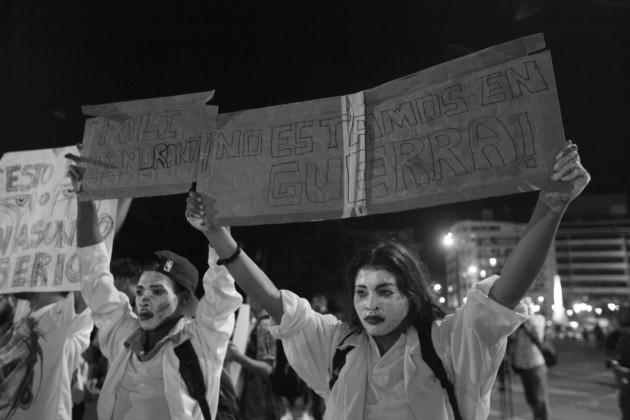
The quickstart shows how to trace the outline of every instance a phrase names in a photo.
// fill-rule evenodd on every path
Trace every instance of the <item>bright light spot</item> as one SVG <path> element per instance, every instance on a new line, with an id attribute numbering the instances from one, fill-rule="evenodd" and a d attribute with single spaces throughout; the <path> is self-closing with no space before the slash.
<path id="1" fill-rule="evenodd" d="M 572 321 L 569 323 L 570 325 L 573 329 L 577 329 L 579 325 L 579 323 L 575 321 Z"/>
<path id="2" fill-rule="evenodd" d="M 444 245 L 448 247 L 454 244 L 454 240 L 453 236 L 451 232 L 448 233 L 448 234 L 444 236 L 443 241 Z"/>
<path id="3" fill-rule="evenodd" d="M 440 303 L 443 304 L 447 301 L 446 300 L 444 297 L 440 297 L 439 300 Z"/>
<path id="4" fill-rule="evenodd" d="M 540 312 L 541 307 L 539 306 L 541 305 L 535 304 L 533 305 L 532 306 L 532 310 L 536 313 Z"/>
<path id="5" fill-rule="evenodd" d="M 538 302 L 540 303 L 544 302 L 545 299 L 544 296 L 538 296 L 537 299 Z"/>
<path id="6" fill-rule="evenodd" d="M 481 270 L 480 272 L 480 276 L 483 278 L 485 278 L 487 273 L 486 274 L 486 270 Z"/>
<path id="7" fill-rule="evenodd" d="M 490 258 L 489 261 L 490 265 L 494 267 L 495 265 L 496 267 L 497 262 L 496 258 Z"/>
<path id="8" fill-rule="evenodd" d="M 467 299 L 467 297 L 464 297 L 462 300 L 464 304 L 466 303 Z"/>
<path id="9" fill-rule="evenodd" d="M 619 310 L 619 305 L 617 305 L 613 303 L 608 303 L 607 306 L 610 311 L 615 311 Z"/>
<path id="10" fill-rule="evenodd" d="M 448 285 L 447 290 L 449 293 L 452 292 L 453 292 L 453 286 L 449 286 Z"/>
<path id="11" fill-rule="evenodd" d="M 468 268 L 468 273 L 473 274 L 477 272 L 477 267 L 473 265 Z"/>
<path id="12" fill-rule="evenodd" d="M 595 308 L 595 312 L 597 315 L 601 315 L 603 311 L 602 310 L 601 308 Z"/>
<path id="13" fill-rule="evenodd" d="M 588 312 L 592 312 L 593 308 L 592 306 L 583 302 L 578 302 L 580 303 L 576 303 L 573 305 L 573 309 L 575 313 Z"/>
<path id="14" fill-rule="evenodd" d="M 573 310 L 569 309 L 566 311 L 566 312 L 568 316 L 572 316 L 574 314 Z"/>
<path id="15" fill-rule="evenodd" d="M 441 284 L 435 283 L 437 284 L 434 284 L 433 288 L 435 292 L 439 292 L 442 288 Z"/>

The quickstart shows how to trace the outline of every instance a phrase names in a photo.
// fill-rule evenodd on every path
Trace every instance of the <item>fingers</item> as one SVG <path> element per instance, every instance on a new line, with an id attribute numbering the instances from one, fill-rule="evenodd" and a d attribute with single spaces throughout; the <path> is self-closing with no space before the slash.
<path id="1" fill-rule="evenodd" d="M 556 181 L 560 180 L 565 181 L 574 179 L 576 170 L 581 170 L 585 171 L 581 165 L 577 146 L 570 141 L 569 140 L 556 157 L 556 162 L 553 167 L 554 171 L 551 177 L 551 180 Z"/>
<path id="2" fill-rule="evenodd" d="M 187 198 L 187 202 L 186 215 L 188 217 L 195 217 L 197 218 L 202 217 L 205 213 L 205 207 L 202 200 L 201 196 L 197 193 L 192 190 Z"/>

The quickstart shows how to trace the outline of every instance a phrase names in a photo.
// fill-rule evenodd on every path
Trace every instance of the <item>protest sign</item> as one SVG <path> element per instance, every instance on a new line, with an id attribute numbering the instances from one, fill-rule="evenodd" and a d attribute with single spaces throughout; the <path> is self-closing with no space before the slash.
<path id="1" fill-rule="evenodd" d="M 82 155 L 87 166 L 82 196 L 97 199 L 165 195 L 186 191 L 196 179 L 198 165 L 207 151 L 215 124 L 217 107 L 205 105 L 213 97 L 213 91 L 165 98 L 158 98 L 83 107 L 83 113 L 97 117 L 88 119 L 85 126 Z"/>
<path id="2" fill-rule="evenodd" d="M 68 153 L 79 155 L 76 147 L 5 153 L 0 160 L 0 293 L 66 291 L 79 290 L 79 267 L 76 255 L 76 196 L 72 190 L 71 179 L 67 176 L 68 160 L 64 156 Z M 99 226 L 111 254 L 116 216 L 116 199 L 97 202 L 99 213 Z"/>
<path id="3" fill-rule="evenodd" d="M 109 179 L 108 171 L 101 171 L 100 189 L 89 183 L 87 194 L 98 197 L 185 192 L 193 179 L 187 176 L 194 172 L 198 191 L 212 198 L 219 223 L 229 225 L 280 223 L 342 218 L 400 211 L 460 201 L 535 190 L 548 181 L 555 155 L 565 141 L 550 54 L 544 50 L 543 35 L 535 35 L 483 50 L 356 94 L 218 115 L 215 120 L 199 122 L 195 132 L 201 143 L 197 168 L 182 172 L 178 188 L 171 188 L 154 165 L 145 177 L 140 170 L 127 178 L 150 180 L 141 192 L 119 175 Z M 107 157 L 89 152 L 85 157 L 89 165 L 103 166 L 120 160 L 124 152 L 119 143 L 147 142 L 146 136 L 124 128 L 126 122 L 117 123 L 101 123 L 95 135 L 86 135 L 85 140 L 117 147 Z M 169 117 L 162 111 L 154 120 L 163 122 L 157 133 L 169 133 Z M 191 137 L 183 135 L 172 141 L 189 142 Z M 194 115 L 216 115 L 210 109 Z M 134 127 L 142 126 L 142 119 L 136 118 Z M 116 135 L 108 134 L 108 124 Z M 87 151 L 97 150 L 93 143 Z M 136 101 L 126 106 L 138 107 Z"/>

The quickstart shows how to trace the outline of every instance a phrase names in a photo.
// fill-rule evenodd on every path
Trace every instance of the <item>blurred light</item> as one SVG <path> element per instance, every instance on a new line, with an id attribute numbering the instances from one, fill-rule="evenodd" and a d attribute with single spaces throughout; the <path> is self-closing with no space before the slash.
<path id="1" fill-rule="evenodd" d="M 449 293 L 453 291 L 453 286 L 448 286 L 447 290 Z"/>
<path id="2" fill-rule="evenodd" d="M 448 247 L 452 246 L 454 242 L 453 234 L 450 232 L 448 234 L 444 236 L 443 241 L 444 245 Z"/>
<path id="3" fill-rule="evenodd" d="M 439 292 L 442 288 L 441 284 L 437 283 L 435 284 L 434 284 L 433 288 L 435 292 Z"/>
<path id="4" fill-rule="evenodd" d="M 573 310 L 569 309 L 566 311 L 568 316 L 572 316 L 574 314 Z"/>
<path id="5" fill-rule="evenodd" d="M 573 329 L 577 329 L 579 325 L 579 323 L 575 321 L 571 321 L 569 324 Z"/>
<path id="6" fill-rule="evenodd" d="M 446 300 L 444 297 L 440 297 L 439 300 L 440 303 L 443 304 L 447 301 Z"/>
<path id="7" fill-rule="evenodd" d="M 545 299 L 544 296 L 538 296 L 537 299 L 538 302 L 540 303 L 544 302 Z"/>
<path id="8" fill-rule="evenodd" d="M 619 305 L 617 305 L 613 303 L 608 303 L 607 306 L 610 311 L 615 311 L 619 310 Z"/>
<path id="9" fill-rule="evenodd" d="M 588 312 L 592 312 L 593 308 L 592 306 L 583 302 L 578 302 L 573 305 L 573 310 L 575 313 Z"/>
<path id="10" fill-rule="evenodd" d="M 477 267 L 473 265 L 470 265 L 468 269 L 468 273 L 473 274 L 477 272 Z"/>
<path id="11" fill-rule="evenodd" d="M 602 310 L 601 308 L 595 308 L 595 312 L 597 315 L 601 315 L 603 311 Z"/>
<path id="12" fill-rule="evenodd" d="M 486 274 L 486 270 L 481 270 L 480 272 L 480 276 L 483 278 L 485 278 L 487 273 Z"/>
<path id="13" fill-rule="evenodd" d="M 541 305 L 535 304 L 533 305 L 532 306 L 532 311 L 533 309 L 534 313 L 536 313 L 540 312 L 541 307 L 539 306 Z"/>
<path id="14" fill-rule="evenodd" d="M 489 261 L 490 265 L 494 267 L 495 265 L 496 267 L 497 262 L 496 258 L 490 258 Z"/>
<path id="15" fill-rule="evenodd" d="M 467 299 L 467 297 L 464 297 L 462 300 L 464 304 L 466 303 Z"/>

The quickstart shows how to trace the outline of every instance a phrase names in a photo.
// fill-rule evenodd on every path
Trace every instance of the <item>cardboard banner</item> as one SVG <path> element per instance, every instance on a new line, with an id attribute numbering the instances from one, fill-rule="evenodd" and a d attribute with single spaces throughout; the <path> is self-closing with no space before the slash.
<path id="1" fill-rule="evenodd" d="M 93 170 L 100 180 L 86 185 L 87 194 L 96 197 L 121 197 L 139 193 L 133 180 L 140 179 L 147 181 L 142 194 L 165 194 L 188 191 L 191 183 L 190 173 L 196 173 L 197 190 L 213 199 L 219 222 L 226 225 L 240 225 L 295 222 L 360 216 L 400 211 L 454 202 L 534 190 L 547 182 L 556 153 L 565 141 L 550 54 L 541 51 L 544 47 L 543 35 L 534 35 L 472 54 L 362 92 L 344 96 L 218 115 L 216 119 L 199 121 L 195 133 L 202 143 L 197 168 L 184 170 L 186 160 L 170 172 L 181 182 L 162 176 L 160 170 L 166 166 L 154 157 L 152 167 L 138 167 L 135 173 L 128 164 L 112 172 Z M 172 107 L 153 112 L 143 121 L 162 121 L 151 140 L 145 135 L 149 122 L 136 136 L 131 128 L 123 130 L 125 124 L 142 127 L 142 117 L 135 116 L 134 123 L 114 122 L 87 123 L 92 130 L 85 140 L 92 143 L 85 158 L 89 165 L 100 166 L 123 161 L 127 149 L 175 134 Z M 172 137 L 172 150 L 187 150 L 191 136 Z M 113 148 L 100 154 L 93 152 L 105 145 Z M 212 109 L 196 115 L 214 115 Z"/>
<path id="2" fill-rule="evenodd" d="M 72 190 L 71 179 L 67 177 L 68 161 L 64 156 L 68 153 L 80 154 L 76 147 L 5 153 L 0 160 L 0 294 L 23 292 L 79 291 L 79 266 L 76 254 L 76 215 L 77 211 L 76 196 Z M 99 226 L 111 254 L 116 217 L 117 199 L 97 202 L 99 213 Z"/>
<path id="3" fill-rule="evenodd" d="M 83 113 L 98 117 L 87 119 L 84 134 L 82 156 L 87 167 L 81 199 L 90 197 L 94 199 L 166 195 L 187 191 L 197 176 L 197 169 L 210 145 L 218 108 L 205 105 L 213 96 L 213 91 L 195 94 L 83 107 Z"/>

